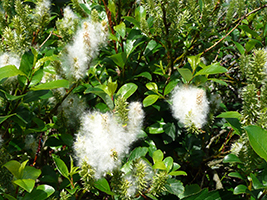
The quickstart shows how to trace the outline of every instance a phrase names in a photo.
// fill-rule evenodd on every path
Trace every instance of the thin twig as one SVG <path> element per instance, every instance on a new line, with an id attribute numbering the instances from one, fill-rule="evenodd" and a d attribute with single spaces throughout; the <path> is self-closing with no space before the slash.
<path id="1" fill-rule="evenodd" d="M 207 49 L 202 52 L 205 53 L 207 52 L 216 46 L 230 34 L 239 26 L 243 19 L 256 12 L 266 7 L 267 7 L 267 4 L 266 4 L 262 6 L 257 8 L 258 9 L 255 9 L 252 11 L 246 14 L 237 20 L 238 22 L 235 27 L 230 30 L 227 34 L 213 45 Z"/>
<path id="2" fill-rule="evenodd" d="M 39 49 L 46 43 L 51 36 L 55 28 L 55 26 L 52 31 L 51 31 L 49 35 L 44 42 L 40 45 Z"/>

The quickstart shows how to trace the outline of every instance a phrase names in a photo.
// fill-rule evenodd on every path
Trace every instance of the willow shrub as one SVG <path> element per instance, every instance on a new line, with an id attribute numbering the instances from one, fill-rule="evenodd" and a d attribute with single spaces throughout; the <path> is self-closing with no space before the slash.
<path id="1" fill-rule="evenodd" d="M 1 199 L 140 199 L 260 199 L 266 198 L 267 189 L 266 168 L 267 152 L 266 111 L 266 67 L 267 55 L 264 49 L 267 35 L 267 2 L 260 0 L 229 0 L 225 1 L 201 0 L 196 1 L 160 0 L 124 1 L 120 0 L 96 1 L 74 0 L 70 1 L 30 0 L 2 0 L 0 4 L 0 108 L 0 141 L 1 147 L 0 189 Z"/>

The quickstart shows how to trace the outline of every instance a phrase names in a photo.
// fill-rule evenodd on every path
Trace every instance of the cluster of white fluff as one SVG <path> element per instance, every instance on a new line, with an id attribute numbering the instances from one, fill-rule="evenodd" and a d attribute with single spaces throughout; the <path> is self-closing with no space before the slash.
<path id="1" fill-rule="evenodd" d="M 119 123 L 114 114 L 109 112 L 103 114 L 97 111 L 85 113 L 84 114 L 81 119 L 81 128 L 76 136 L 76 140 L 74 144 L 75 154 L 80 166 L 82 165 L 83 161 L 87 162 L 95 171 L 95 178 L 97 179 L 109 172 L 112 172 L 112 170 L 119 166 L 124 155 L 129 151 L 129 147 L 133 141 L 135 141 L 141 129 L 144 116 L 141 103 L 137 102 L 129 104 L 129 119 L 128 123 L 126 127 Z"/>
<path id="2" fill-rule="evenodd" d="M 73 80 L 78 80 L 84 77 L 89 67 L 90 62 L 96 57 L 99 51 L 99 47 L 106 41 L 107 37 L 107 32 L 105 28 L 105 24 L 96 22 L 88 21 L 83 22 L 82 27 L 75 33 L 74 40 L 72 44 L 67 46 L 67 54 L 63 58 L 62 65 L 65 75 L 69 79 Z"/>
<path id="3" fill-rule="evenodd" d="M 184 85 L 182 86 L 177 86 L 174 90 L 172 94 L 172 107 L 173 116 L 181 122 L 186 126 L 189 127 L 193 125 L 198 128 L 200 128 L 206 123 L 206 119 L 209 109 L 209 103 L 207 99 L 206 94 L 204 90 L 193 86 Z"/>
<path id="4" fill-rule="evenodd" d="M 51 4 L 50 0 L 41 0 L 43 1 L 39 1 L 37 4 L 36 9 L 36 14 L 40 16 L 41 17 L 42 17 L 48 13 L 50 8 Z"/>
<path id="5" fill-rule="evenodd" d="M 5 53 L 1 55 L 0 58 L 0 68 L 5 66 L 8 65 L 15 65 L 18 69 L 20 65 L 20 58 L 17 56 L 9 53 Z"/>

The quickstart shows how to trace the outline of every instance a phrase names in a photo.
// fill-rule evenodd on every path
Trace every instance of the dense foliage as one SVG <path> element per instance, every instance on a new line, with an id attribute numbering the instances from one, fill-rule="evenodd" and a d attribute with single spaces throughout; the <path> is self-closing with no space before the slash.
<path id="1" fill-rule="evenodd" d="M 1 0 L 0 5 L 0 149 L 0 199 L 39 199 L 181 199 L 185 200 L 202 199 L 243 199 L 260 200 L 267 199 L 267 60 L 266 44 L 267 40 L 267 1 L 263 0 L 135 0 L 55 0 Z"/>

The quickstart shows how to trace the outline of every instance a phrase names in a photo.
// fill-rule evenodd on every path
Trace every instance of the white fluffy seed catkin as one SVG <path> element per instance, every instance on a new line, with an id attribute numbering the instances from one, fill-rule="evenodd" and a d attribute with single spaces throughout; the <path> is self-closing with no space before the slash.
<path id="1" fill-rule="evenodd" d="M 173 113 L 173 116 L 181 122 L 186 126 L 189 127 L 193 125 L 194 125 L 198 128 L 202 128 L 203 126 L 206 122 L 206 118 L 209 111 L 209 103 L 207 99 L 205 91 L 203 89 L 192 86 L 184 85 L 182 86 L 177 86 L 174 90 L 172 94 L 172 103 L 173 103 L 171 108 Z"/>

